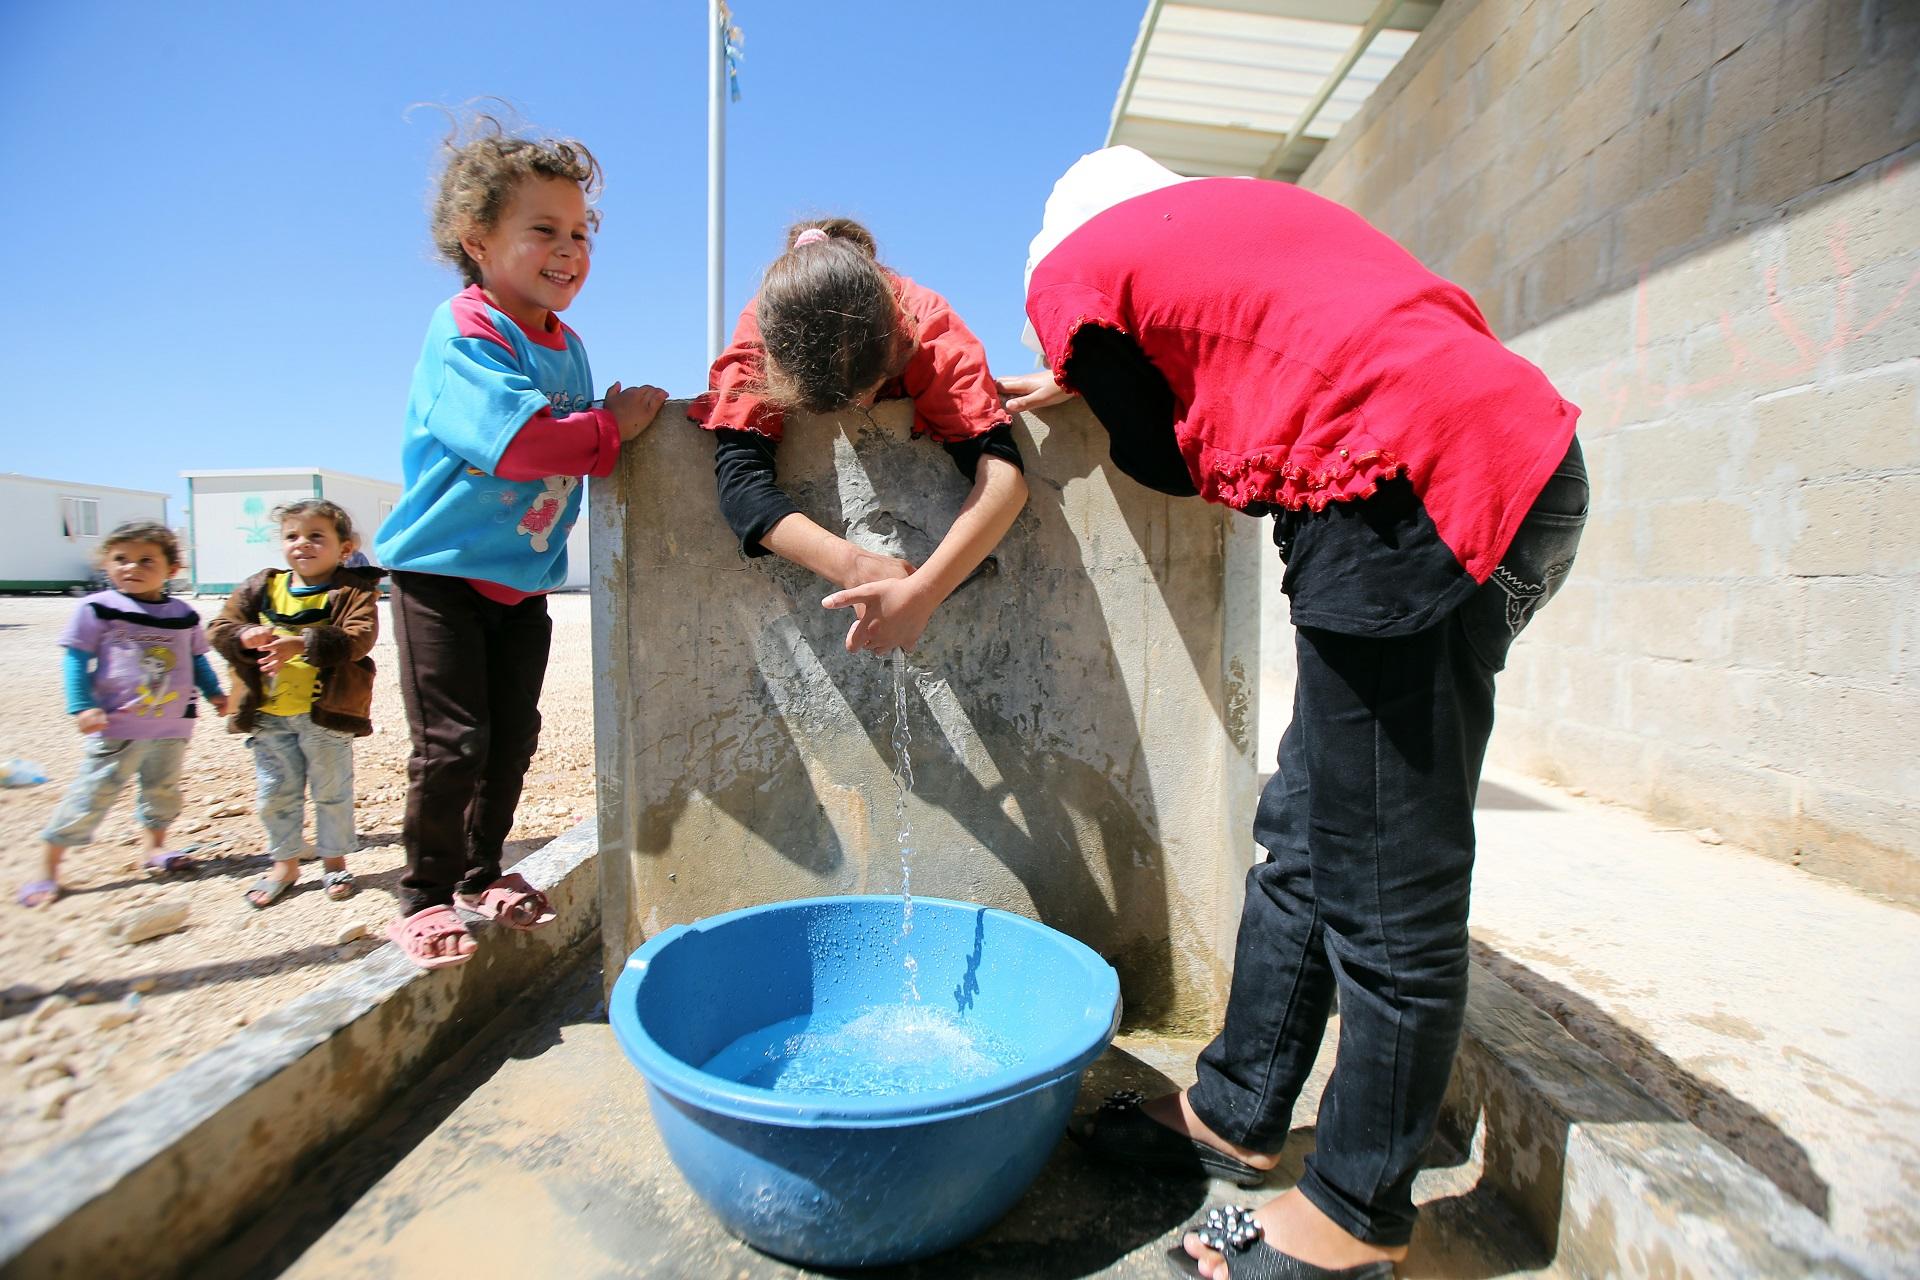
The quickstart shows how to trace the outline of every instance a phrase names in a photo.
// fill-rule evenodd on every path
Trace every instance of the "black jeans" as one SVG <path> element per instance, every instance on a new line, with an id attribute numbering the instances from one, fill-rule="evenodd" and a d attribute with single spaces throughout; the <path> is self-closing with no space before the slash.
<path id="1" fill-rule="evenodd" d="M 1458 1043 L 1467 993 L 1467 918 L 1474 843 L 1473 805 L 1494 715 L 1494 680 L 1516 635 L 1565 580 L 1585 521 L 1588 485 L 1577 441 L 1524 520 L 1500 568 L 1461 608 L 1427 631 L 1401 637 L 1366 637 L 1307 628 L 1297 631 L 1298 674 L 1293 719 L 1281 742 L 1277 771 L 1261 795 L 1253 832 L 1268 858 L 1249 872 L 1225 1027 L 1201 1054 L 1191 1105 L 1210 1128 L 1239 1145 L 1276 1152 L 1290 1129 L 1293 1107 L 1314 1063 L 1336 992 L 1341 1017 L 1336 1064 L 1321 1102 L 1314 1146 L 1299 1187 L 1316 1206 L 1355 1237 L 1387 1246 L 1407 1243 L 1416 1217 L 1410 1189 L 1435 1125 Z"/>
<path id="2" fill-rule="evenodd" d="M 460 578 L 409 572 L 392 573 L 391 620 L 398 650 L 401 691 L 410 729 L 409 790 L 402 833 L 409 861 L 399 889 L 403 913 L 450 903 L 455 891 L 477 893 L 501 875 L 501 859 L 542 723 L 538 706 L 550 650 L 551 624 L 544 595 L 510 606 L 489 600 Z"/>

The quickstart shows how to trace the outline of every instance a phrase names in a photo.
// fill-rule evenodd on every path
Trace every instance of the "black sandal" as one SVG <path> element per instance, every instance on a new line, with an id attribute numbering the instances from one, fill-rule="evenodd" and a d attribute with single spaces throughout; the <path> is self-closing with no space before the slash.
<path id="1" fill-rule="evenodd" d="M 1142 1109 L 1144 1095 L 1132 1089 L 1112 1093 L 1084 1126 L 1074 1126 L 1068 1131 L 1078 1144 L 1092 1153 L 1114 1162 L 1196 1176 L 1225 1179 L 1244 1189 L 1262 1184 L 1268 1173 L 1195 1139 L 1178 1133 L 1147 1116 Z"/>
<path id="2" fill-rule="evenodd" d="M 1318 1266 L 1279 1251 L 1264 1241 L 1262 1228 L 1253 1215 L 1254 1211 L 1244 1205 L 1210 1209 L 1203 1221 L 1191 1229 L 1204 1245 L 1225 1257 L 1232 1280 L 1393 1280 L 1393 1263 L 1384 1260 L 1336 1270 Z M 1188 1255 L 1183 1244 L 1174 1246 L 1166 1255 L 1172 1272 L 1179 1277 L 1201 1277 L 1197 1260 Z"/>

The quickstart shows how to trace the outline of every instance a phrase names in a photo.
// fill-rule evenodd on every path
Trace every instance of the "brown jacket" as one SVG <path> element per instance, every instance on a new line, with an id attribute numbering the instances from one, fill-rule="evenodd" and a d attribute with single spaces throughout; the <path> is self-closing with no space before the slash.
<path id="1" fill-rule="evenodd" d="M 305 660 L 319 672 L 311 718 L 316 725 L 360 736 L 372 734 L 370 715 L 375 666 L 369 655 L 378 635 L 378 583 L 385 571 L 371 568 L 353 569 L 337 568 L 329 596 L 330 622 L 305 628 Z M 257 624 L 273 577 L 289 571 L 269 568 L 249 579 L 231 594 L 219 616 L 207 626 L 209 643 L 230 663 L 236 684 L 229 717 L 229 733 L 252 732 L 265 691 L 256 651 L 244 647 L 238 637 Z"/>

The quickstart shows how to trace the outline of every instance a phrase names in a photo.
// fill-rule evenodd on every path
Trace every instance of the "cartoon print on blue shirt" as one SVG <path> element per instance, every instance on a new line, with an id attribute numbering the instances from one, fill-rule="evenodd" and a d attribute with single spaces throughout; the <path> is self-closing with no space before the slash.
<path id="1" fill-rule="evenodd" d="M 549 550 L 549 536 L 569 497 L 579 483 L 579 478 L 574 476 L 549 476 L 544 479 L 545 491 L 535 498 L 518 525 L 517 531 L 530 537 L 530 545 L 535 552 L 544 553 Z"/>

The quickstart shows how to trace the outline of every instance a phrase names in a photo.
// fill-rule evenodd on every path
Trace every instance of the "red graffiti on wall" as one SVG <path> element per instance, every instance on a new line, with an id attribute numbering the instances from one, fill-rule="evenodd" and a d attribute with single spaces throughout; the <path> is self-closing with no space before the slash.
<path id="1" fill-rule="evenodd" d="M 1692 381 L 1663 379 L 1651 369 L 1652 336 L 1647 273 L 1642 272 L 1635 292 L 1633 349 L 1630 354 L 1605 365 L 1600 401 L 1607 430 L 1619 425 L 1633 404 L 1650 401 L 1667 406 L 1747 381 L 1782 385 L 1812 375 L 1826 357 L 1879 330 L 1901 310 L 1920 284 L 1920 268 L 1916 268 L 1889 302 L 1865 320 L 1857 319 L 1852 264 L 1848 248 L 1850 229 L 1846 219 L 1837 219 L 1827 227 L 1827 243 L 1834 269 L 1831 314 L 1824 338 L 1809 333 L 1779 295 L 1779 266 L 1769 267 L 1763 277 L 1767 313 L 1795 354 L 1786 360 L 1763 358 L 1738 332 L 1731 309 L 1720 310 L 1717 324 L 1729 358 L 1727 369 Z M 1891 165 L 1875 181 L 1888 183 L 1903 166 Z"/>

